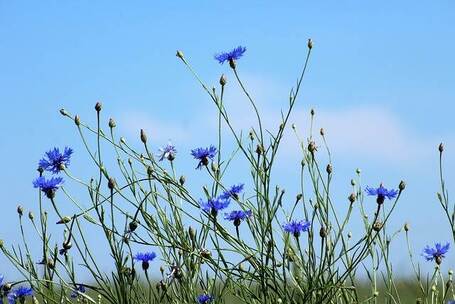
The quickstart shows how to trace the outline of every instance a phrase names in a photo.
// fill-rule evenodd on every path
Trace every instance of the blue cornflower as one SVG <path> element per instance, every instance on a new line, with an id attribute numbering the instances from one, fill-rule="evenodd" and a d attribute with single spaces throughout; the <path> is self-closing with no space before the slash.
<path id="1" fill-rule="evenodd" d="M 244 185 L 245 184 L 237 184 L 239 185 L 234 185 L 229 188 L 229 189 L 222 193 L 219 197 L 223 199 L 233 198 L 237 199 L 240 192 L 243 191 Z"/>
<path id="2" fill-rule="evenodd" d="M 81 294 L 86 292 L 86 289 L 84 285 L 80 284 L 76 285 L 76 287 L 71 293 L 70 297 L 72 298 L 76 298 Z"/>
<path id="3" fill-rule="evenodd" d="M 310 226 L 311 226 L 311 222 L 303 220 L 301 221 L 297 221 L 293 220 L 289 222 L 282 225 L 283 228 L 286 232 L 291 233 L 296 237 L 299 237 L 301 232 L 303 232 L 308 231 Z"/>
<path id="4" fill-rule="evenodd" d="M 209 162 L 209 159 L 213 159 L 215 156 L 217 152 L 217 148 L 212 145 L 208 148 L 198 148 L 191 150 L 191 154 L 194 158 L 199 160 L 198 167 L 197 165 L 196 169 L 200 169 L 203 166 L 207 166 Z"/>
<path id="5" fill-rule="evenodd" d="M 148 271 L 147 270 L 149 267 L 149 262 L 156 258 L 157 255 L 153 252 L 148 252 L 146 253 L 137 253 L 134 257 L 135 260 L 143 262 L 142 263 L 142 267 L 144 271 Z"/>
<path id="6" fill-rule="evenodd" d="M 62 169 L 62 167 L 67 167 L 70 163 L 70 157 L 73 151 L 70 147 L 65 147 L 62 154 L 59 149 L 55 148 L 45 153 L 45 157 L 39 161 L 39 167 L 54 174 L 59 173 Z"/>
<path id="7" fill-rule="evenodd" d="M 206 304 L 211 303 L 214 299 L 215 298 L 211 295 L 207 294 L 202 294 L 198 296 L 197 295 L 197 300 L 199 304 Z"/>
<path id="8" fill-rule="evenodd" d="M 439 266 L 442 262 L 443 257 L 444 258 L 446 253 L 448 252 L 450 245 L 449 243 L 446 243 L 443 247 L 441 243 L 435 243 L 435 248 L 432 248 L 427 245 L 424 249 L 422 255 L 427 261 L 431 261 L 435 260 L 435 261 Z"/>
<path id="9" fill-rule="evenodd" d="M 44 178 L 46 177 L 40 176 L 34 181 L 33 182 L 33 187 L 38 188 L 45 193 L 47 197 L 51 199 L 55 196 L 55 192 L 63 183 L 63 178 L 59 177 L 53 177 L 49 179 Z"/>
<path id="10" fill-rule="evenodd" d="M 17 301 L 18 300 L 23 303 L 24 300 L 25 302 L 25 297 L 27 296 L 31 296 L 33 295 L 33 291 L 32 288 L 24 287 L 22 286 L 15 289 L 8 293 L 7 297 L 8 299 L 8 303 L 11 304 L 15 304 Z"/>
<path id="11" fill-rule="evenodd" d="M 373 196 L 377 196 L 377 204 L 382 204 L 387 196 L 389 200 L 396 197 L 399 192 L 397 190 L 393 189 L 388 190 L 387 188 L 383 187 L 382 183 L 378 188 L 374 188 L 366 187 L 365 192 L 366 190 L 367 195 Z"/>
<path id="12" fill-rule="evenodd" d="M 169 142 L 165 147 L 161 147 L 159 150 L 159 152 L 158 156 L 160 161 L 165 160 L 163 159 L 168 159 L 169 161 L 173 161 L 177 152 L 176 148 Z"/>
<path id="13" fill-rule="evenodd" d="M 246 48 L 241 46 L 238 46 L 238 47 L 234 49 L 229 52 L 222 52 L 218 54 L 217 54 L 213 57 L 221 64 L 222 64 L 227 61 L 229 62 L 232 68 L 235 68 L 235 64 L 234 61 L 240 59 L 238 58 L 242 57 L 246 50 Z"/>
<path id="14" fill-rule="evenodd" d="M 242 221 L 252 216 L 252 211 L 250 210 L 245 211 L 241 210 L 234 210 L 236 211 L 232 211 L 229 213 L 225 213 L 225 219 L 233 222 L 236 227 L 240 225 Z"/>
<path id="15" fill-rule="evenodd" d="M 202 198 L 200 201 L 200 207 L 205 211 L 212 214 L 214 216 L 216 216 L 220 210 L 227 208 L 231 200 L 227 199 L 222 199 L 218 197 L 219 198 L 211 198 L 206 201 L 202 201 Z"/>

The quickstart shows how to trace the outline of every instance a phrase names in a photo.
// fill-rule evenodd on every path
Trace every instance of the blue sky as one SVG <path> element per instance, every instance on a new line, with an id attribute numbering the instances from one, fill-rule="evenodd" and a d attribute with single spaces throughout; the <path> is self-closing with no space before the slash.
<path id="1" fill-rule="evenodd" d="M 417 2 L 413 1 L 326 1 L 322 3 L 299 1 L 278 2 L 248 1 L 210 2 L 206 1 L 166 2 L 135 1 L 132 5 L 114 1 L 42 2 L 0 1 L 0 100 L 2 107 L 0 152 L 3 173 L 0 177 L 3 210 L 0 214 L 0 237 L 11 243 L 17 232 L 17 220 L 12 216 L 18 203 L 36 211 L 36 194 L 31 188 L 38 159 L 51 147 L 69 145 L 75 148 L 74 171 L 87 178 L 93 172 L 73 125 L 59 115 L 58 110 L 63 107 L 93 124 L 95 102 L 101 100 L 104 106 L 103 115 L 116 118 L 120 135 L 137 144 L 139 128 L 146 129 L 156 148 L 171 139 L 177 146 L 184 162 L 191 162 L 187 151 L 195 146 L 209 144 L 214 137 L 215 110 L 209 100 L 175 56 L 175 50 L 181 49 L 206 82 L 215 85 L 223 72 L 232 80 L 229 68 L 213 61 L 213 53 L 243 44 L 249 49 L 238 65 L 241 74 L 257 99 L 268 126 L 276 126 L 279 110 L 286 105 L 287 95 L 300 71 L 305 55 L 307 38 L 313 38 L 314 47 L 308 74 L 292 120 L 307 135 L 309 108 L 316 108 L 316 126 L 325 128 L 334 158 L 335 184 L 334 194 L 344 203 L 356 168 L 361 167 L 365 184 L 384 183 L 393 187 L 402 179 L 407 180 L 406 194 L 391 223 L 398 228 L 406 221 L 411 222 L 416 253 L 428 242 L 449 240 L 448 227 L 437 204 L 437 146 L 441 140 L 447 145 L 447 171 L 455 165 L 454 83 L 455 49 L 454 35 L 455 5 L 452 1 Z M 227 94 L 236 125 L 248 129 L 252 124 L 247 103 L 234 86 Z M 277 172 L 277 181 L 293 175 L 299 160 L 294 138 L 289 136 Z M 404 253 L 394 258 L 400 268 L 411 270 Z M 448 187 L 455 189 L 455 174 L 448 171 Z M 182 171 L 191 170 L 192 164 L 182 165 Z M 453 265 L 455 254 L 451 253 L 448 258 Z"/>

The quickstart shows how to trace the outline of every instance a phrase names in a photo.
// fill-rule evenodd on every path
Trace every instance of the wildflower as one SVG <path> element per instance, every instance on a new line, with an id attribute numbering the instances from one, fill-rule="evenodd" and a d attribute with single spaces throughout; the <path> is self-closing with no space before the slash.
<path id="1" fill-rule="evenodd" d="M 160 153 L 158 155 L 160 161 L 165 160 L 163 159 L 168 159 L 169 161 L 173 161 L 177 152 L 176 148 L 169 142 L 165 147 L 161 147 L 159 150 Z"/>
<path id="2" fill-rule="evenodd" d="M 62 154 L 59 149 L 55 148 L 45 153 L 45 157 L 39 161 L 39 167 L 54 174 L 58 173 L 65 167 L 69 166 L 70 162 L 70 158 L 73 152 L 72 148 L 65 147 Z"/>
<path id="3" fill-rule="evenodd" d="M 19 302 L 24 303 L 25 301 L 25 297 L 28 296 L 32 296 L 33 294 L 33 290 L 30 288 L 21 286 L 17 288 L 12 291 L 7 295 L 8 301 L 9 304 L 13 304 L 17 303 L 17 300 L 19 300 Z"/>
<path id="4" fill-rule="evenodd" d="M 382 184 L 377 188 L 374 188 L 366 187 L 365 192 L 366 190 L 367 195 L 373 196 L 377 196 L 377 204 L 382 204 L 387 196 L 389 200 L 396 197 L 398 193 L 398 191 L 394 189 L 387 190 L 389 189 L 384 188 Z"/>
<path id="5" fill-rule="evenodd" d="M 86 289 L 84 285 L 80 284 L 78 285 L 77 285 L 75 289 L 71 292 L 70 297 L 72 298 L 76 298 L 81 294 L 86 292 Z"/>
<path id="6" fill-rule="evenodd" d="M 211 303 L 214 299 L 215 298 L 211 295 L 207 294 L 202 294 L 198 296 L 197 295 L 197 300 L 199 304 L 206 304 Z"/>
<path id="7" fill-rule="evenodd" d="M 218 197 L 219 198 L 211 198 L 205 202 L 205 201 L 200 200 L 200 207 L 205 211 L 212 214 L 212 215 L 216 217 L 216 214 L 217 216 L 219 210 L 225 209 L 229 205 L 230 201 L 229 199 L 222 199 Z"/>
<path id="8" fill-rule="evenodd" d="M 41 176 L 36 179 L 33 183 L 34 188 L 38 188 L 45 193 L 47 197 L 51 199 L 55 196 L 55 192 L 63 183 L 63 178 L 59 177 L 47 179 L 45 177 Z"/>
<path id="9" fill-rule="evenodd" d="M 225 219 L 233 222 L 235 226 L 238 226 L 242 223 L 240 222 L 252 216 L 252 211 L 250 210 L 245 211 L 241 210 L 234 210 L 236 211 L 232 211 L 229 213 L 225 213 Z"/>
<path id="10" fill-rule="evenodd" d="M 208 148 L 198 148 L 191 150 L 191 154 L 194 158 L 199 160 L 198 167 L 197 165 L 196 169 L 200 169 L 203 166 L 207 166 L 209 162 L 209 159 L 213 159 L 215 156 L 217 152 L 217 148 L 212 145 Z"/>
<path id="11" fill-rule="evenodd" d="M 243 192 L 244 184 L 237 184 L 239 185 L 234 185 L 224 192 L 219 196 L 222 199 L 228 199 L 232 197 L 233 198 L 238 199 L 238 195 L 242 190 Z"/>
<path id="12" fill-rule="evenodd" d="M 424 249 L 422 255 L 427 261 L 431 261 L 435 260 L 435 261 L 439 266 L 442 262 L 443 257 L 444 258 L 446 253 L 448 252 L 450 245 L 451 244 L 447 243 L 443 246 L 439 243 L 435 243 L 435 247 L 433 248 L 432 248 L 427 245 Z"/>
<path id="13" fill-rule="evenodd" d="M 237 60 L 242 57 L 246 50 L 246 48 L 241 46 L 238 46 L 238 47 L 234 49 L 229 52 L 223 52 L 215 55 L 214 58 L 221 64 L 222 64 L 227 61 L 231 64 L 231 67 L 235 60 Z"/>
<path id="14" fill-rule="evenodd" d="M 147 270 L 149 267 L 149 262 L 156 258 L 156 254 L 153 252 L 148 252 L 146 253 L 137 253 L 134 257 L 135 260 L 143 262 L 142 263 L 142 267 L 144 271 L 148 271 Z"/>
<path id="15" fill-rule="evenodd" d="M 301 232 L 303 232 L 308 231 L 311 224 L 311 222 L 303 220 L 301 221 L 297 221 L 293 220 L 289 222 L 282 225 L 283 228 L 286 232 L 291 233 L 296 237 L 299 237 Z"/>

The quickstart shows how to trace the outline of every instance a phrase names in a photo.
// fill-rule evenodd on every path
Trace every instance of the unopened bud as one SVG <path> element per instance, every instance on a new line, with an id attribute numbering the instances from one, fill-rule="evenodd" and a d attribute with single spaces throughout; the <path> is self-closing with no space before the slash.
<path id="1" fill-rule="evenodd" d="M 179 181 L 180 185 L 182 185 L 183 186 L 186 180 L 185 176 L 181 175 L 183 176 L 180 176 Z"/>
<path id="2" fill-rule="evenodd" d="M 383 225 L 383 223 L 379 221 L 376 221 L 373 225 L 373 231 L 374 229 L 377 233 L 378 232 L 382 229 Z"/>
<path id="3" fill-rule="evenodd" d="M 399 190 L 402 191 L 405 189 L 406 185 L 407 184 L 403 181 L 400 181 L 399 186 Z"/>
<path id="4" fill-rule="evenodd" d="M 74 120 L 74 121 L 77 127 L 78 126 L 80 125 L 80 119 L 79 115 L 75 115 Z"/>
<path id="5" fill-rule="evenodd" d="M 219 82 L 221 86 L 225 86 L 227 82 L 227 80 L 224 74 L 222 74 L 220 78 Z"/>
<path id="6" fill-rule="evenodd" d="M 404 228 L 404 229 L 407 233 L 410 229 L 410 225 L 407 223 L 405 223 Z"/>
<path id="7" fill-rule="evenodd" d="M 64 116 L 67 116 L 68 115 L 67 111 L 63 108 L 59 110 L 60 114 Z"/>
<path id="8" fill-rule="evenodd" d="M 254 139 L 254 135 L 253 131 L 250 131 L 249 133 L 249 137 L 252 142 Z"/>
<path id="9" fill-rule="evenodd" d="M 308 49 L 310 49 L 311 50 L 313 46 L 313 44 L 312 39 L 308 39 L 308 41 L 307 45 Z"/>
<path id="10" fill-rule="evenodd" d="M 264 147 L 262 145 L 258 144 L 256 149 L 256 153 L 259 155 L 263 154 L 265 151 L 264 152 Z"/>
<path id="11" fill-rule="evenodd" d="M 19 205 L 17 208 L 17 214 L 18 212 L 19 216 L 22 216 L 23 215 L 23 211 L 24 211 L 22 206 Z"/>
<path id="12" fill-rule="evenodd" d="M 323 136 L 325 135 L 325 131 L 322 127 L 320 130 L 320 135 Z"/>
<path id="13" fill-rule="evenodd" d="M 358 168 L 357 167 L 356 172 L 359 176 L 361 174 L 361 170 L 362 169 Z"/>
<path id="14" fill-rule="evenodd" d="M 323 227 L 321 227 L 320 230 L 319 234 L 321 238 L 325 238 L 328 234 L 326 229 Z"/>
<path id="15" fill-rule="evenodd" d="M 314 116 L 315 115 L 315 111 L 316 110 L 312 109 L 310 111 L 311 116 Z"/>
<path id="16" fill-rule="evenodd" d="M 440 153 L 442 153 L 444 151 L 444 147 L 443 143 L 440 143 L 438 148 Z"/>
<path id="17" fill-rule="evenodd" d="M 356 195 L 353 193 L 351 193 L 348 197 L 349 200 L 351 204 L 355 202 L 356 198 Z"/>
<path id="18" fill-rule="evenodd" d="M 314 141 L 310 141 L 310 143 L 308 145 L 308 150 L 313 156 L 314 154 L 314 152 L 317 151 L 317 147 Z"/>
<path id="19" fill-rule="evenodd" d="M 145 144 L 147 141 L 147 137 L 144 130 L 142 128 L 140 131 L 140 137 L 141 141 Z"/>
<path id="20" fill-rule="evenodd" d="M 70 222 L 71 221 L 71 217 L 67 216 L 62 217 L 58 222 L 57 220 L 56 224 L 66 224 Z"/>
<path id="21" fill-rule="evenodd" d="M 116 127 L 116 123 L 114 119 L 112 117 L 111 119 L 110 117 L 109 122 L 108 124 L 110 128 L 114 128 Z"/>
<path id="22" fill-rule="evenodd" d="M 177 57 L 183 60 L 184 59 L 184 55 L 182 51 L 178 50 L 177 49 L 176 55 Z"/>
<path id="23" fill-rule="evenodd" d="M 356 185 L 356 181 L 353 179 L 351 179 L 351 185 L 354 186 Z"/>
<path id="24" fill-rule="evenodd" d="M 34 214 L 30 211 L 28 214 L 29 219 L 32 221 L 34 220 Z"/>
<path id="25" fill-rule="evenodd" d="M 102 109 L 102 104 L 99 102 L 97 102 L 95 106 L 95 110 L 98 112 L 100 112 Z"/>
<path id="26" fill-rule="evenodd" d="M 190 226 L 188 230 L 188 233 L 190 237 L 190 239 L 194 241 L 196 238 L 196 233 L 194 229 Z"/>
<path id="27" fill-rule="evenodd" d="M 129 228 L 130 232 L 132 232 L 136 230 L 138 226 L 138 222 L 134 220 L 135 221 L 131 221 L 129 224 Z"/>
<path id="28" fill-rule="evenodd" d="M 110 177 L 108 181 L 108 187 L 111 191 L 112 190 L 115 188 L 116 182 L 114 178 L 112 177 Z"/>
<path id="29" fill-rule="evenodd" d="M 333 168 L 331 164 L 329 164 L 326 166 L 326 170 L 327 174 L 331 174 L 333 170 Z"/>
<path id="30" fill-rule="evenodd" d="M 296 203 L 302 199 L 303 195 L 304 194 L 300 193 L 296 195 Z"/>

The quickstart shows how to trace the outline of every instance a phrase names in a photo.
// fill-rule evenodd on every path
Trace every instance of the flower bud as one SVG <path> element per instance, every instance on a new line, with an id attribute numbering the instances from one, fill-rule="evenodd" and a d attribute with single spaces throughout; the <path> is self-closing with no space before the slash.
<path id="1" fill-rule="evenodd" d="M 71 249 L 72 245 L 71 241 L 67 240 L 69 241 L 64 242 L 63 245 L 62 245 L 65 250 L 67 250 Z"/>
<path id="2" fill-rule="evenodd" d="M 138 222 L 134 220 L 129 223 L 129 228 L 130 232 L 132 232 L 136 230 L 138 226 Z"/>
<path id="3" fill-rule="evenodd" d="M 317 147 L 314 141 L 310 141 L 310 143 L 308 145 L 308 150 L 313 156 L 314 154 L 314 152 L 317 151 Z"/>
<path id="4" fill-rule="evenodd" d="M 304 194 L 300 193 L 296 195 L 296 203 L 302 199 L 303 195 Z"/>
<path id="5" fill-rule="evenodd" d="M 331 174 L 333 170 L 333 168 L 331 164 L 328 164 L 326 168 L 326 170 L 327 174 Z"/>
<path id="6" fill-rule="evenodd" d="M 62 107 L 59 111 L 61 115 L 65 116 L 69 116 L 68 115 L 67 111 L 63 108 Z"/>
<path id="7" fill-rule="evenodd" d="M 308 41 L 307 45 L 308 49 L 310 49 L 311 50 L 313 46 L 313 44 L 312 39 L 308 39 Z"/>
<path id="8" fill-rule="evenodd" d="M 100 112 L 102 109 L 102 104 L 99 102 L 97 102 L 95 106 L 95 110 L 98 112 Z"/>
<path id="9" fill-rule="evenodd" d="M 112 117 L 111 119 L 110 117 L 109 122 L 108 124 L 111 129 L 116 127 L 116 123 L 114 119 Z"/>
<path id="10" fill-rule="evenodd" d="M 349 200 L 351 204 L 355 202 L 356 198 L 356 197 L 355 193 L 351 193 L 348 197 Z"/>
<path id="11" fill-rule="evenodd" d="M 74 120 L 74 121 L 77 127 L 78 126 L 80 125 L 80 119 L 79 115 L 75 115 Z"/>
<path id="12" fill-rule="evenodd" d="M 373 225 L 373 230 L 377 232 L 378 232 L 382 229 L 383 225 L 383 223 L 379 221 L 376 221 Z"/>
<path id="13" fill-rule="evenodd" d="M 351 179 L 351 185 L 354 186 L 356 185 L 356 181 L 353 179 Z"/>
<path id="14" fill-rule="evenodd" d="M 178 50 L 177 49 L 176 55 L 177 57 L 183 60 L 184 60 L 184 55 L 182 51 Z"/>
<path id="15" fill-rule="evenodd" d="M 399 186 L 399 190 L 402 191 L 405 189 L 406 185 L 407 184 L 403 181 L 400 181 Z"/>
<path id="16" fill-rule="evenodd" d="M 258 144 L 256 149 L 256 153 L 259 155 L 263 154 L 265 151 L 263 146 L 259 144 Z"/>
<path id="17" fill-rule="evenodd" d="M 110 177 L 108 181 L 108 187 L 111 191 L 112 190 L 115 188 L 116 184 L 116 182 L 114 178 L 112 177 Z"/>
<path id="18" fill-rule="evenodd" d="M 147 140 L 147 137 L 144 130 L 142 128 L 140 131 L 140 138 L 143 143 L 146 144 Z"/>
<path id="19" fill-rule="evenodd" d="M 359 168 L 356 169 L 356 174 L 360 175 L 361 173 L 361 169 Z"/>
<path id="20" fill-rule="evenodd" d="M 236 63 L 234 59 L 229 59 L 229 64 L 231 68 L 235 70 L 236 66 Z"/>
<path id="21" fill-rule="evenodd" d="M 34 220 L 34 214 L 30 211 L 28 214 L 29 219 L 32 221 Z"/>
<path id="22" fill-rule="evenodd" d="M 186 180 L 185 176 L 181 175 L 183 176 L 180 176 L 179 181 L 180 185 L 182 185 L 183 186 Z"/>
<path id="23" fill-rule="evenodd" d="M 323 136 L 325 135 L 325 131 L 322 127 L 320 130 L 320 135 Z"/>
<path id="24" fill-rule="evenodd" d="M 404 228 L 404 229 L 407 233 L 410 229 L 410 225 L 407 223 L 405 223 Z"/>
<path id="25" fill-rule="evenodd" d="M 443 143 L 440 143 L 438 149 L 441 154 L 444 150 L 444 146 Z"/>
<path id="26" fill-rule="evenodd" d="M 310 111 L 311 116 L 314 116 L 315 115 L 315 111 L 316 110 L 312 109 Z"/>
<path id="27" fill-rule="evenodd" d="M 374 296 L 375 298 L 379 296 L 379 292 L 377 291 L 376 290 L 373 294 L 373 298 Z"/>
<path id="28" fill-rule="evenodd" d="M 196 233 L 194 229 L 190 226 L 188 230 L 188 234 L 189 234 L 191 240 L 194 241 L 196 240 Z"/>
<path id="29" fill-rule="evenodd" d="M 253 131 L 249 131 L 249 137 L 252 142 L 254 139 L 254 135 Z"/>
<path id="30" fill-rule="evenodd" d="M 319 233 L 319 234 L 321 238 L 325 238 L 328 234 L 327 230 L 323 227 L 321 227 Z"/>
<path id="31" fill-rule="evenodd" d="M 227 82 L 227 80 L 224 74 L 222 74 L 220 78 L 219 82 L 221 86 L 225 86 Z"/>
<path id="32" fill-rule="evenodd" d="M 348 238 L 352 238 L 352 232 L 348 232 L 347 236 Z"/>
<path id="33" fill-rule="evenodd" d="M 17 208 L 17 214 L 18 212 L 19 216 L 22 216 L 23 215 L 23 211 L 24 211 L 22 206 L 19 205 Z"/>
<path id="34" fill-rule="evenodd" d="M 56 224 L 66 224 L 70 222 L 71 221 L 71 217 L 67 216 L 62 217 L 58 222 L 57 220 Z"/>
<path id="35" fill-rule="evenodd" d="M 211 257 L 211 253 L 210 250 L 206 249 L 201 249 L 200 254 L 203 258 L 208 259 Z"/>

